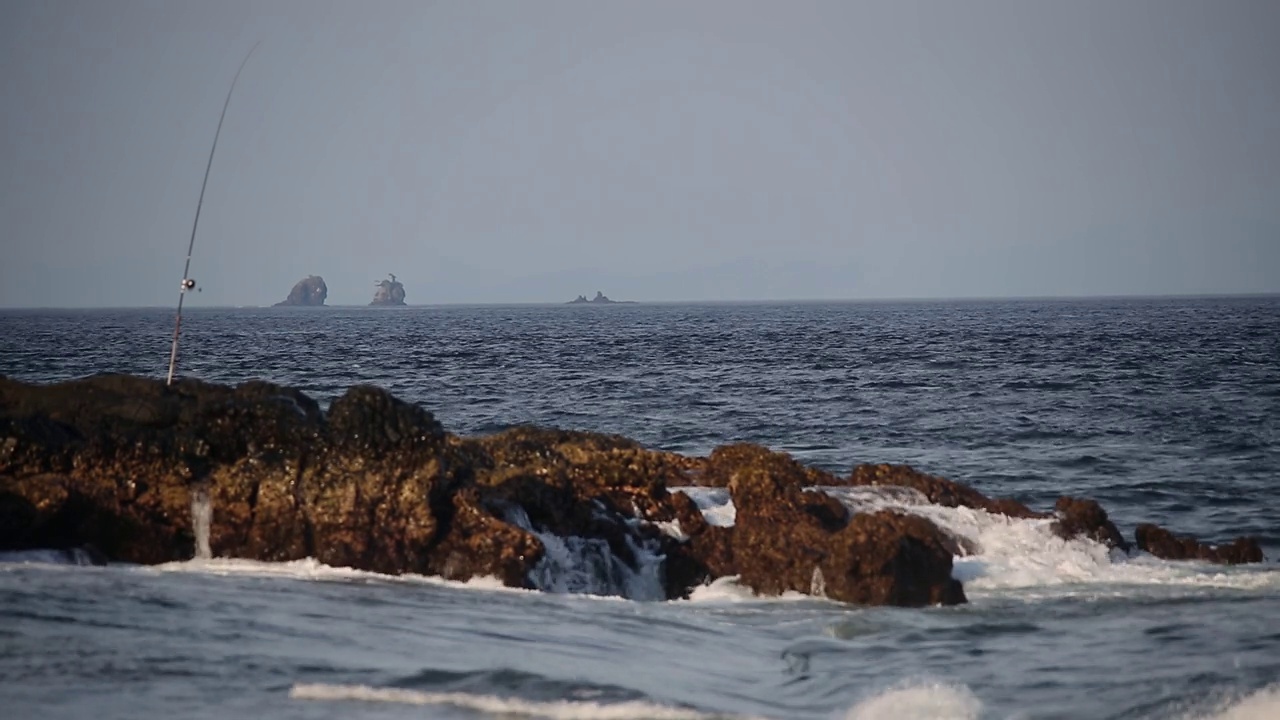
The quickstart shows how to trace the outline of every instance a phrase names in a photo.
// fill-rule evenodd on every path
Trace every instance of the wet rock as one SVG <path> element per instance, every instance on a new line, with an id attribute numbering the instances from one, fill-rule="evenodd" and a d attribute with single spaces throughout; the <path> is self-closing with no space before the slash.
<path id="1" fill-rule="evenodd" d="M 531 427 L 518 427 L 491 436 L 464 440 L 462 445 L 472 462 L 481 498 L 495 515 L 504 516 L 513 508 L 522 508 L 532 526 L 559 536 L 603 541 L 617 559 L 636 572 L 642 564 L 634 549 L 641 545 L 656 547 L 667 559 L 667 596 L 678 598 L 703 579 L 680 546 L 682 541 L 660 532 L 651 522 L 676 522 L 687 496 L 670 494 L 666 484 L 688 484 L 686 473 L 696 462 L 675 454 L 649 450 L 622 436 Z M 695 513 L 698 521 L 703 520 L 695 507 L 683 517 L 689 523 Z"/>
<path id="2" fill-rule="evenodd" d="M 733 552 L 733 536 L 734 528 L 713 526 L 708 523 L 692 499 L 680 492 L 671 494 L 671 506 L 674 511 L 674 521 L 685 538 L 666 551 L 666 568 L 669 597 L 679 597 L 687 595 L 690 589 L 718 578 L 738 574 Z"/>
<path id="3" fill-rule="evenodd" d="M 447 579 L 463 581 L 478 577 L 497 577 L 505 586 L 531 588 L 530 572 L 542 558 L 546 548 L 534 534 L 494 515 L 486 508 L 478 490 L 473 487 L 461 490 L 451 498 L 452 507 L 448 517 L 448 525 L 439 543 L 432 549 L 434 572 Z"/>
<path id="4" fill-rule="evenodd" d="M 311 275 L 295 284 L 285 300 L 275 304 L 278 306 L 304 306 L 313 307 L 324 306 L 327 296 L 327 286 L 321 276 Z"/>
<path id="5" fill-rule="evenodd" d="M 490 436 L 463 441 L 475 465 L 478 485 L 496 486 L 513 477 L 534 477 L 573 488 L 574 498 L 603 503 L 622 510 L 629 516 L 650 521 L 670 521 L 676 515 L 666 486 L 691 484 L 690 477 L 698 461 L 671 453 L 649 450 L 632 440 L 615 435 L 530 427 L 518 427 Z"/>
<path id="6" fill-rule="evenodd" d="M 1105 510 L 1094 500 L 1062 496 L 1054 503 L 1058 518 L 1051 526 L 1054 533 L 1064 539 L 1084 537 L 1106 545 L 1110 548 L 1115 548 L 1128 552 L 1130 546 L 1107 516 Z"/>
<path id="7" fill-rule="evenodd" d="M 265 560 L 290 560 L 311 556 L 347 566 L 398 572 L 429 569 L 413 555 L 413 543 L 435 532 L 420 508 L 429 508 L 429 486 L 447 473 L 440 426 L 420 410 L 410 409 L 380 392 L 354 392 L 336 402 L 328 419 L 310 399 L 294 390 L 257 382 L 231 388 L 184 380 L 169 388 L 159 381 L 116 376 L 99 376 L 43 388 L 8 382 L 0 384 L 0 419 L 19 441 L 0 470 L 0 490 L 26 499 L 37 511 L 22 531 L 27 544 L 70 548 L 90 541 L 114 560 L 148 563 L 191 558 L 194 543 L 190 509 L 193 490 L 205 487 L 212 498 L 215 519 L 210 539 L 214 554 Z M 377 451 L 394 442 L 394 452 L 382 457 Z M 419 448 L 424 437 L 431 448 Z"/>
<path id="8" fill-rule="evenodd" d="M 741 443 L 716 447 L 700 468 L 691 468 L 694 484 L 713 487 L 728 487 L 736 474 L 745 470 L 764 471 L 777 481 L 796 488 L 839 485 L 843 483 L 833 474 L 801 464 L 787 453 L 775 451 L 755 444 Z"/>
<path id="9" fill-rule="evenodd" d="M 859 486 L 897 486 L 911 488 L 921 493 L 932 503 L 948 507 L 968 507 L 1018 518 L 1047 518 L 1046 514 L 1034 512 L 1018 501 L 1011 499 L 992 499 L 965 485 L 948 479 L 919 472 L 907 465 L 881 464 L 863 464 L 855 467 L 844 484 Z"/>
<path id="10" fill-rule="evenodd" d="M 471 440 L 451 436 L 423 409 L 373 387 L 353 387 L 324 413 L 315 402 L 295 390 L 257 381 L 233 388 L 185 380 L 168 387 L 155 380 L 122 376 L 100 376 L 48 386 L 0 381 L 0 548 L 75 548 L 91 543 L 110 559 L 151 563 L 190 558 L 194 548 L 191 503 L 196 492 L 207 493 L 213 512 L 209 542 L 214 555 L 276 561 L 313 557 L 324 563 L 388 573 L 422 573 L 458 579 L 492 575 L 508 585 L 528 587 L 548 552 L 542 537 L 581 538 L 638 574 L 656 556 L 664 557 L 663 593 L 680 597 L 702 582 L 736 573 L 759 592 L 814 591 L 851 602 L 918 605 L 963 600 L 939 531 L 927 520 L 888 513 L 851 518 L 841 502 L 803 487 L 834 484 L 835 477 L 756 445 L 720 447 L 706 460 L 653 451 L 620 436 L 526 427 Z M 738 528 L 710 527 L 690 498 L 667 488 L 699 482 L 728 486 L 740 507 Z"/>
<path id="11" fill-rule="evenodd" d="M 790 477 L 773 475 L 766 467 L 740 469 L 729 483 L 738 518 L 732 532 L 733 557 L 741 582 L 761 594 L 774 595 L 789 591 L 817 594 L 846 602 L 911 606 L 964 603 L 965 599 L 961 584 L 951 577 L 952 553 L 947 549 L 945 535 L 927 519 L 887 511 L 849 516 L 842 506 L 825 494 L 800 490 Z"/>
<path id="12" fill-rule="evenodd" d="M 1135 531 L 1136 544 L 1139 549 L 1160 558 L 1170 560 L 1201 560 L 1222 564 L 1241 564 L 1262 562 L 1264 558 L 1261 548 L 1256 538 L 1248 537 L 1236 538 L 1230 545 L 1214 546 L 1202 543 L 1190 536 L 1177 536 L 1162 527 L 1152 524 L 1140 524 Z"/>
<path id="13" fill-rule="evenodd" d="M 842 503 L 813 487 L 881 484 L 914 488 L 939 504 L 978 507 L 1017 516 L 1036 516 L 1018 503 L 988 499 L 970 488 L 900 466 L 859 466 L 847 480 L 754 444 L 725 445 L 702 459 L 655 451 L 621 436 L 522 426 L 477 439 L 450 436 L 427 410 L 370 386 L 353 387 L 326 411 L 297 390 L 257 381 L 231 388 L 187 379 L 170 386 L 148 378 L 102 375 L 42 387 L 0 378 L 0 550 L 56 549 L 82 556 L 149 564 L 188 558 L 194 551 L 193 495 L 207 494 L 213 512 L 209 541 L 214 555 L 281 562 L 313 556 L 324 563 L 388 573 L 417 573 L 461 580 L 490 575 L 511 586 L 532 587 L 558 572 L 568 548 L 589 548 L 610 570 L 590 591 L 623 592 L 615 575 L 628 573 L 649 583 L 661 558 L 660 596 L 681 598 L 701 583 L 734 574 L 759 593 L 806 592 L 855 603 L 919 606 L 964 602 L 963 588 L 950 577 L 952 556 L 966 550 L 926 518 L 890 511 L 851 514 Z M 1104 511 L 1092 501 L 1062 498 L 1055 528 L 1066 537 L 1084 535 L 1123 548 Z M 738 510 L 735 527 L 710 526 L 690 497 L 668 489 L 692 484 L 727 488 Z M 1226 563 L 1260 556 L 1255 542 L 1242 541 L 1209 554 Z M 1173 547 L 1163 535 L 1143 529 L 1139 541 L 1152 548 Z M 1182 555 L 1209 553 L 1177 539 Z M 88 544 L 101 555 L 83 555 Z"/>
<path id="14" fill-rule="evenodd" d="M 963 592 L 949 580 L 951 558 L 958 543 L 928 521 L 905 523 L 920 535 L 904 542 L 903 547 L 934 543 L 921 557 L 938 548 L 948 580 L 937 578 L 938 566 L 918 567 L 931 578 L 923 591 L 885 582 L 883 574 L 871 565 L 878 558 L 887 574 L 895 567 L 888 540 L 894 531 L 877 534 L 871 528 L 897 526 L 901 538 L 908 534 L 901 515 L 891 513 L 855 518 L 853 523 L 843 503 L 821 492 L 804 489 L 848 484 L 830 472 L 804 465 L 788 454 L 752 444 L 742 443 L 718 447 L 701 463 L 688 468 L 671 483 L 730 488 L 738 519 L 734 527 L 714 527 L 694 521 L 686 531 L 691 536 L 680 557 L 708 577 L 739 575 L 744 584 L 766 595 L 787 591 L 810 592 L 816 571 L 826 596 L 852 602 L 920 605 L 935 602 L 963 602 Z M 836 554 L 835 545 L 853 543 Z"/>

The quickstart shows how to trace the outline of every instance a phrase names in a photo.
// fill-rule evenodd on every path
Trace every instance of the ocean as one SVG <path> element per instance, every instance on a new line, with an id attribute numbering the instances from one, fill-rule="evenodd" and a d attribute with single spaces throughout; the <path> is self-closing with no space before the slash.
<path id="1" fill-rule="evenodd" d="M 699 589 L 688 600 L 646 601 L 645 578 L 636 578 L 631 598 L 592 595 L 585 558 L 558 547 L 535 592 L 416 576 L 387 576 L 304 561 L 271 564 L 219 558 L 153 566 L 81 566 L 79 557 L 38 551 L 0 555 L 0 707 L 12 718 L 350 718 L 1109 718 L 1280 719 L 1280 297 L 916 302 L 461 306 L 390 308 L 188 309 L 178 374 L 227 384 L 260 378 L 301 388 L 324 404 L 353 384 L 377 384 L 432 411 L 450 432 L 471 435 L 527 423 L 624 434 L 656 448 L 698 455 L 729 442 L 757 442 L 843 475 L 861 462 L 902 462 L 1047 511 L 1060 494 L 1095 498 L 1129 539 L 1137 523 L 1153 522 L 1211 543 L 1255 535 L 1269 558 L 1263 564 L 1229 567 L 1124 555 L 1087 540 L 1059 541 L 1041 520 L 1015 520 L 965 508 L 915 507 L 978 549 L 954 564 L 970 603 L 942 609 L 863 608 L 810 596 L 758 597 L 726 578 Z M 0 374 L 41 383 L 107 371 L 163 376 L 172 328 L 172 310 L 0 310 Z M 732 522 L 732 507 L 713 491 L 690 491 L 714 522 Z"/>

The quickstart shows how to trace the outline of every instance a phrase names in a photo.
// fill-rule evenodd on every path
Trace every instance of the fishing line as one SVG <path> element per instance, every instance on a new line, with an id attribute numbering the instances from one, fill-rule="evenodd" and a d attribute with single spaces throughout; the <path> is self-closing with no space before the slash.
<path id="1" fill-rule="evenodd" d="M 190 266 L 199 217 L 218 139 L 237 80 L 251 56 L 260 42 L 251 48 L 242 61 L 234 77 L 227 95 L 216 130 L 201 188 L 184 268 L 176 314 L 166 385 L 171 385 L 174 377 L 179 343 L 183 301 L 187 292 L 195 288 L 195 280 L 190 277 Z"/>

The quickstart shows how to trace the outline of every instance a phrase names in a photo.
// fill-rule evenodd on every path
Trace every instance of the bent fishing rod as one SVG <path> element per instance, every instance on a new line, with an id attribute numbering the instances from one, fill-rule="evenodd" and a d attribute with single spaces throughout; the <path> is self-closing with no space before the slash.
<path id="1" fill-rule="evenodd" d="M 196 281 L 190 277 L 190 266 L 200 213 L 219 136 L 236 83 L 247 62 L 260 43 L 255 43 L 243 59 L 234 77 L 228 92 L 216 130 L 199 196 L 184 268 L 176 314 L 166 385 L 172 385 L 176 364 L 179 343 L 183 303 L 186 293 L 196 287 Z"/>

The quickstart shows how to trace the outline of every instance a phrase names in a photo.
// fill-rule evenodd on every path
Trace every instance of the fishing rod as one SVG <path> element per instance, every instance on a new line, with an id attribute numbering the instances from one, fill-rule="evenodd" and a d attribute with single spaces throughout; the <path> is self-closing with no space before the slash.
<path id="1" fill-rule="evenodd" d="M 242 61 L 234 77 L 227 95 L 216 130 L 201 188 L 184 268 L 176 314 L 166 385 L 172 385 L 175 370 L 179 343 L 183 301 L 187 292 L 195 288 L 196 283 L 189 273 L 199 217 L 218 139 L 237 80 L 249 59 L 260 42 L 252 47 Z"/>

